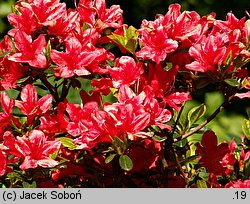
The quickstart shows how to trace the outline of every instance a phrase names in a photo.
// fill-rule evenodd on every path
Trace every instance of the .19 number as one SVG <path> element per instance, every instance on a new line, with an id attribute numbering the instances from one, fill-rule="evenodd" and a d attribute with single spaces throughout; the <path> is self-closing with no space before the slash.
<path id="1" fill-rule="evenodd" d="M 236 199 L 246 199 L 247 196 L 246 191 L 236 191 L 235 193 L 236 197 Z M 233 198 L 234 200 L 235 198 L 235 197 Z"/>

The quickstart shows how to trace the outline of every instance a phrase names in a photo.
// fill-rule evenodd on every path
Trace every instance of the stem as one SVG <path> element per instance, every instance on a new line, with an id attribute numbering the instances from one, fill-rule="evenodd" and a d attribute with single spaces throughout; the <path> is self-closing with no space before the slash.
<path id="1" fill-rule="evenodd" d="M 171 136 L 173 136 L 176 129 L 178 123 L 180 119 L 182 112 L 184 109 L 184 105 L 182 105 L 177 117 L 176 121 L 173 127 L 171 134 Z"/>
<path id="2" fill-rule="evenodd" d="M 71 80 L 70 83 L 67 87 L 68 81 L 67 79 L 64 79 L 63 83 L 62 92 L 60 99 L 60 102 L 65 101 L 63 100 L 67 97 L 71 83 Z"/>
<path id="3" fill-rule="evenodd" d="M 174 139 L 174 142 L 177 142 L 186 138 L 192 135 L 201 129 L 216 117 L 225 107 L 229 102 L 229 100 L 225 101 L 218 109 L 216 109 L 214 113 L 210 116 L 198 126 L 194 128 L 188 132 L 184 134 L 180 137 L 176 139 Z"/>
<path id="4" fill-rule="evenodd" d="M 183 170 L 179 160 L 178 157 L 178 156 L 173 146 L 172 145 L 172 149 L 175 159 L 176 162 L 179 170 L 180 170 L 180 172 L 183 177 L 185 181 L 185 185 L 186 183 L 185 187 L 187 187 L 189 182 L 188 177 L 187 179 Z"/>
<path id="5" fill-rule="evenodd" d="M 40 75 L 40 79 L 41 81 L 47 88 L 52 95 L 56 102 L 60 100 L 57 93 L 54 89 L 54 87 L 50 84 L 45 75 L 41 74 L 43 75 Z"/>

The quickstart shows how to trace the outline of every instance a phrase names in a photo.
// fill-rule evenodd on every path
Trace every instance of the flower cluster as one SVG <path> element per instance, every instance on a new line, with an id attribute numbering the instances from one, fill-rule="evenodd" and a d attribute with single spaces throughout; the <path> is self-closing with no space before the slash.
<path id="1" fill-rule="evenodd" d="M 0 184 L 10 187 L 22 187 L 28 184 L 37 187 L 179 187 L 200 186 L 201 181 L 205 182 L 206 186 L 217 187 L 249 187 L 249 159 L 250 121 L 245 119 L 243 145 L 238 149 L 235 142 L 217 144 L 217 136 L 210 130 L 205 132 L 200 143 L 192 144 L 186 139 L 203 128 L 216 115 L 219 109 L 204 123 L 198 125 L 197 121 L 203 117 L 206 111 L 206 105 L 195 107 L 189 111 L 184 122 L 180 120 L 185 102 L 192 100 L 193 94 L 200 90 L 204 91 L 209 86 L 224 93 L 225 101 L 221 108 L 228 104 L 233 97 L 250 98 L 250 79 L 245 65 L 250 61 L 250 20 L 236 18 L 232 13 L 228 13 L 226 21 L 217 20 L 214 13 L 202 17 L 196 12 L 181 11 L 180 4 L 171 4 L 166 15 L 157 15 L 154 21 L 143 20 L 139 29 L 123 24 L 123 12 L 118 4 L 107 8 L 105 0 L 80 0 L 76 8 L 69 8 L 58 0 L 19 0 L 15 5 L 13 13 L 7 17 L 13 27 L 0 43 L 0 103 L 1 107 L 0 118 Z M 204 180 L 200 177 L 201 173 L 209 173 L 209 178 Z M 177 145 L 182 141 L 186 142 L 185 147 Z M 186 153 L 195 147 L 190 156 Z"/>

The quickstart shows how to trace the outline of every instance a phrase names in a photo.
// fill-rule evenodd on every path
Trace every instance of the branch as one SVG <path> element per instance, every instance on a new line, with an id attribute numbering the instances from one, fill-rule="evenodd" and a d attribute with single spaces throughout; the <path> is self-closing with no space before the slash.
<path id="1" fill-rule="evenodd" d="M 39 75 L 41 81 L 47 88 L 52 95 L 56 102 L 60 100 L 59 99 L 58 95 L 54 89 L 54 87 L 50 84 L 45 75 L 41 74 L 42 75 Z"/>
<path id="2" fill-rule="evenodd" d="M 174 142 L 177 142 L 186 138 L 192 135 L 201 129 L 216 117 L 225 107 L 229 102 L 229 100 L 228 100 L 224 102 L 219 108 L 215 110 L 215 112 L 199 125 L 188 132 L 184 134 L 180 137 L 176 139 L 174 139 Z"/>

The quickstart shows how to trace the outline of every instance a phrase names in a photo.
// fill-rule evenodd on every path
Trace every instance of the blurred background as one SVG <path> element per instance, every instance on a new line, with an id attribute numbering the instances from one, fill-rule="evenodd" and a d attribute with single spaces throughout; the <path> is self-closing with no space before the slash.
<path id="1" fill-rule="evenodd" d="M 168 11 L 168 6 L 173 3 L 179 3 L 182 7 L 182 11 L 186 10 L 198 12 L 201 16 L 206 15 L 212 12 L 216 13 L 218 19 L 225 20 L 226 14 L 231 11 L 239 18 L 246 16 L 246 11 L 250 12 L 250 0 L 106 0 L 108 8 L 109 7 L 114 4 L 120 5 L 124 12 L 124 23 L 139 28 L 143 19 L 154 20 L 156 14 L 164 14 Z M 247 99 L 242 100 L 234 99 L 230 105 L 228 106 L 226 110 L 222 111 L 216 119 L 207 126 L 214 130 L 220 138 L 221 141 L 225 139 L 228 143 L 234 136 L 239 142 L 239 138 L 242 134 L 241 125 L 244 118 L 247 118 L 247 110 L 250 106 L 250 101 Z M 209 116 L 215 109 L 223 103 L 223 96 L 218 92 L 209 92 L 198 97 L 192 102 L 188 104 L 187 108 L 190 108 L 201 103 L 205 102 L 208 106 L 207 114 L 205 116 L 202 120 Z M 16 1 L 14 0 L 0 0 L 0 41 L 11 27 L 8 22 L 7 15 L 11 12 L 11 8 Z M 74 0 L 60 0 L 66 3 L 68 7 L 74 7 Z"/>

